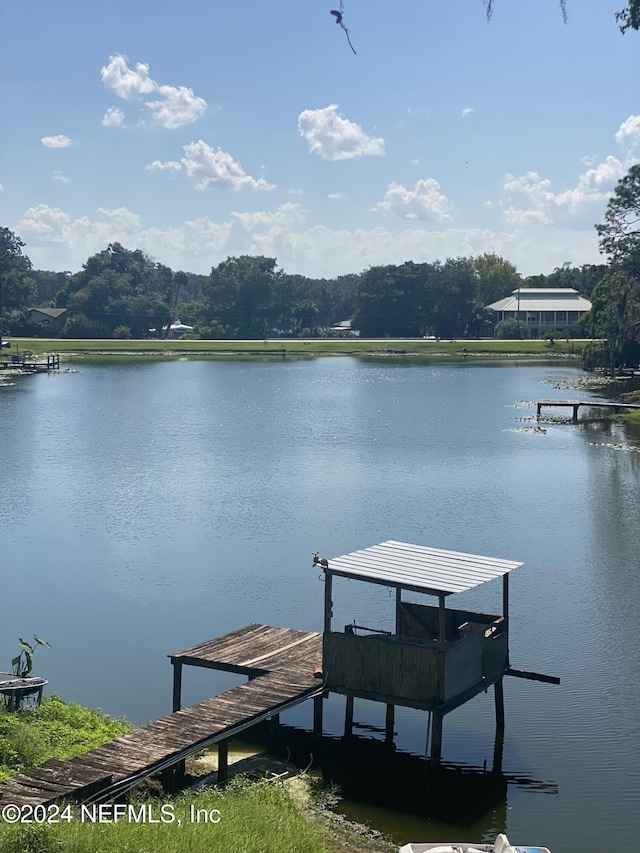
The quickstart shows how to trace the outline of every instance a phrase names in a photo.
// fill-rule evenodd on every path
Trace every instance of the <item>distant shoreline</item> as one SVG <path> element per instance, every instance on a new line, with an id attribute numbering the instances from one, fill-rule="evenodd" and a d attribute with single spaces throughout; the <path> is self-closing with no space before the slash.
<path id="1" fill-rule="evenodd" d="M 160 358 L 190 357 L 195 359 L 217 357 L 223 358 L 243 356 L 256 357 L 304 358 L 330 355 L 374 357 L 472 359 L 518 358 L 577 359 L 587 341 L 583 339 L 558 339 L 552 344 L 546 340 L 460 340 L 317 338 L 308 339 L 286 338 L 259 340 L 155 340 L 11 338 L 11 349 L 4 350 L 5 355 L 21 351 L 31 351 L 37 355 L 55 352 L 66 360 L 123 357 Z"/>

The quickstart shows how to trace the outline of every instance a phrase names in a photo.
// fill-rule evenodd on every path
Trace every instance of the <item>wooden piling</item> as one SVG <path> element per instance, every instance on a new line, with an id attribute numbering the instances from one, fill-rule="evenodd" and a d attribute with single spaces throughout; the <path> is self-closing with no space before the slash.
<path id="1" fill-rule="evenodd" d="M 353 732 L 353 724 L 354 702 L 353 696 L 346 695 L 345 716 L 344 736 L 347 737 L 351 736 Z"/>
<path id="2" fill-rule="evenodd" d="M 274 714 L 269 721 L 269 732 L 271 737 L 275 737 L 279 730 L 280 714 Z"/>
<path id="3" fill-rule="evenodd" d="M 225 782 L 228 778 L 228 740 L 223 740 L 218 743 L 218 771 L 217 778 L 218 782 Z"/>
<path id="4" fill-rule="evenodd" d="M 433 710 L 431 742 L 430 761 L 431 767 L 439 766 L 441 760 L 442 748 L 443 720 L 443 714 L 439 711 Z"/>
<path id="5" fill-rule="evenodd" d="M 172 711 L 175 713 L 181 709 L 181 695 L 182 673 L 182 661 L 173 659 L 172 661 L 173 669 L 173 694 Z"/>
<path id="6" fill-rule="evenodd" d="M 494 685 L 494 695 L 496 719 L 496 730 L 504 732 L 505 724 L 504 699 L 503 692 L 503 680 L 501 677 Z"/>
<path id="7" fill-rule="evenodd" d="M 393 745 L 394 739 L 395 708 L 393 704 L 388 703 L 386 706 L 385 731 L 385 743 L 389 745 Z"/>
<path id="8" fill-rule="evenodd" d="M 315 697 L 313 701 L 313 736 L 322 737 L 323 715 L 323 694 Z"/>

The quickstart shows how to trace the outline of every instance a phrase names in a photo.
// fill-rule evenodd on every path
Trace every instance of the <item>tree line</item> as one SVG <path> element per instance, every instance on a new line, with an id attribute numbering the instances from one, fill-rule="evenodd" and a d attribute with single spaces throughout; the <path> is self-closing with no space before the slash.
<path id="1" fill-rule="evenodd" d="M 509 261 L 493 253 L 426 263 L 374 266 L 361 273 L 317 280 L 278 269 L 276 258 L 244 255 L 225 259 L 206 276 L 172 270 L 138 249 L 132 251 L 115 242 L 89 258 L 76 273 L 33 270 L 22 240 L 7 228 L 0 228 L 0 333 L 34 334 L 25 322 L 33 306 L 67 308 L 64 336 L 76 338 L 163 338 L 176 317 L 193 327 L 193 338 L 258 338 L 279 336 L 316 336 L 334 333 L 331 327 L 348 318 L 364 337 L 475 337 L 494 334 L 493 318 L 486 306 L 510 294 L 518 287 L 572 287 L 592 302 L 592 309 L 582 323 L 587 336 L 606 339 L 606 345 L 589 348 L 588 365 L 614 367 L 640 362 L 640 163 L 619 181 L 608 204 L 603 223 L 596 226 L 602 251 L 608 263 L 576 267 L 566 264 L 551 273 L 523 278 Z"/>
<path id="2" fill-rule="evenodd" d="M 470 258 L 449 258 L 442 262 L 374 266 L 358 274 L 341 275 L 333 279 L 315 279 L 279 270 L 275 258 L 245 255 L 230 257 L 213 268 L 208 276 L 172 270 L 138 249 L 132 251 L 115 242 L 89 258 L 78 273 L 33 270 L 21 239 L 6 228 L 0 230 L 0 331 L 25 335 L 27 315 L 34 306 L 66 308 L 64 335 L 71 338 L 162 338 L 176 317 L 194 327 L 193 338 L 262 338 L 266 336 L 325 336 L 338 323 L 351 319 L 353 327 L 366 337 L 467 336 L 493 334 L 493 319 L 486 306 L 522 287 L 574 287 L 587 296 L 608 267 L 587 265 L 577 269 L 567 264 L 549 274 L 523 278 L 511 262 L 490 252 Z"/>

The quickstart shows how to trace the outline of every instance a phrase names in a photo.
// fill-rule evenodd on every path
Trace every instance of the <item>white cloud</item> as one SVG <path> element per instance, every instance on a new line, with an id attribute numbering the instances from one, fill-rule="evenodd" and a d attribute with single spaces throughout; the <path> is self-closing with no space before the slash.
<path id="1" fill-rule="evenodd" d="M 111 128 L 125 128 L 125 115 L 123 111 L 116 107 L 113 106 L 108 108 L 102 119 L 102 125 Z"/>
<path id="2" fill-rule="evenodd" d="M 302 111 L 298 117 L 298 126 L 300 134 L 309 144 L 310 152 L 318 154 L 321 158 L 333 161 L 358 158 L 364 156 L 378 156 L 384 154 L 384 139 L 367 136 L 359 125 L 337 114 L 338 105 L 331 105 L 323 109 Z"/>
<path id="3" fill-rule="evenodd" d="M 345 194 L 341 192 L 336 192 L 328 194 L 327 198 L 331 200 L 347 200 L 349 197 Z"/>
<path id="4" fill-rule="evenodd" d="M 578 177 L 576 186 L 558 193 L 552 192 L 550 179 L 541 179 L 537 171 L 530 171 L 518 177 L 508 174 L 503 181 L 503 189 L 508 193 L 518 193 L 524 195 L 529 201 L 528 208 L 518 208 L 511 205 L 502 213 L 507 223 L 519 225 L 535 223 L 549 225 L 553 223 L 567 225 L 576 224 L 580 225 L 585 224 L 587 218 L 593 219 L 594 205 L 601 205 L 610 195 L 619 179 L 624 176 L 628 166 L 610 154 L 601 162 L 588 169 Z"/>
<path id="5" fill-rule="evenodd" d="M 621 124 L 615 135 L 616 141 L 621 145 L 627 138 L 630 142 L 632 147 L 639 143 L 640 143 L 640 115 L 631 115 Z"/>
<path id="6" fill-rule="evenodd" d="M 563 232 L 550 232 L 550 239 L 544 244 L 520 228 L 501 232 L 486 228 L 442 228 L 435 230 L 413 225 L 407 228 L 333 229 L 321 224 L 307 225 L 307 215 L 301 204 L 287 203 L 272 211 L 234 212 L 227 221 L 213 222 L 207 217 L 181 222 L 165 228 L 146 227 L 141 216 L 124 207 L 100 210 L 92 217 L 74 218 L 63 210 L 42 205 L 27 210 L 15 230 L 28 241 L 29 255 L 36 269 L 79 269 L 89 256 L 103 250 L 112 241 L 131 249 L 139 248 L 171 267 L 205 274 L 229 255 L 256 253 L 276 257 L 284 270 L 314 277 L 331 276 L 360 271 L 372 265 L 404 263 L 410 257 L 416 262 L 432 262 L 439 258 L 476 255 L 485 252 L 494 252 L 510 259 L 525 275 L 556 267 L 568 260 L 575 265 L 599 262 L 596 233 L 593 228 L 573 232 L 569 244 Z"/>
<path id="7" fill-rule="evenodd" d="M 174 174 L 182 170 L 182 164 L 176 161 L 167 161 L 163 162 L 156 160 L 149 164 L 145 167 L 149 172 L 164 171 Z"/>
<path id="8" fill-rule="evenodd" d="M 466 107 L 462 109 L 461 114 L 461 118 L 465 118 L 472 114 L 475 110 L 474 109 L 469 107 Z"/>
<path id="9" fill-rule="evenodd" d="M 289 236 L 305 224 L 305 211 L 301 204 L 288 202 L 273 211 L 260 211 L 248 213 L 234 212 L 232 215 L 234 222 L 241 226 L 240 234 L 236 231 L 236 245 L 241 246 L 243 251 L 252 254 L 279 254 L 282 248 L 288 244 Z"/>
<path id="10" fill-rule="evenodd" d="M 384 200 L 375 205 L 371 210 L 377 212 L 392 212 L 403 218 L 433 221 L 440 221 L 451 218 L 448 212 L 450 204 L 446 196 L 440 192 L 440 184 L 433 178 L 419 180 L 413 189 L 409 189 L 402 185 L 394 182 L 390 184 L 385 194 Z"/>
<path id="11" fill-rule="evenodd" d="M 42 204 L 28 209 L 16 229 L 28 238 L 30 257 L 36 267 L 52 269 L 79 269 L 89 256 L 103 250 L 110 242 L 118 242 L 130 249 L 140 249 L 177 269 L 193 269 L 194 265 L 206 272 L 214 264 L 223 259 L 233 222 L 215 223 L 205 217 L 163 229 L 143 227 L 141 217 L 125 207 L 114 209 L 98 208 L 98 218 L 81 217 L 74 220 L 68 212 Z"/>
<path id="12" fill-rule="evenodd" d="M 193 182 L 196 189 L 203 190 L 212 186 L 221 189 L 226 189 L 234 191 L 247 190 L 271 190 L 276 187 L 262 178 L 256 179 L 246 174 L 240 164 L 233 159 L 231 155 L 220 149 L 216 150 L 200 140 L 183 146 L 185 154 L 181 161 L 187 175 Z"/>
<path id="13" fill-rule="evenodd" d="M 48 136 L 41 138 L 42 145 L 49 148 L 66 148 L 73 145 L 73 141 L 65 135 L 60 134 L 55 136 Z"/>
<path id="14" fill-rule="evenodd" d="M 69 179 L 64 176 L 62 172 L 58 171 L 54 171 L 52 175 L 52 181 L 64 183 L 69 183 Z"/>
<path id="15" fill-rule="evenodd" d="M 141 63 L 137 63 L 134 69 L 129 68 L 125 56 L 118 54 L 109 57 L 109 63 L 101 69 L 101 78 L 104 85 L 112 90 L 121 98 L 127 100 L 135 99 L 144 94 L 148 94 L 156 90 L 157 85 L 149 76 L 149 65 Z"/>
<path id="16" fill-rule="evenodd" d="M 176 87 L 166 85 L 159 86 L 157 90 L 164 100 L 147 102 L 146 106 L 150 108 L 155 122 L 168 129 L 176 129 L 193 123 L 203 116 L 207 109 L 207 104 L 205 100 L 195 95 L 192 89 L 182 86 Z"/>
<path id="17" fill-rule="evenodd" d="M 193 123 L 203 116 L 209 107 L 204 99 L 195 95 L 192 89 L 182 86 L 160 85 L 149 76 L 149 65 L 142 63 L 137 63 L 134 69 L 129 67 L 127 58 L 119 54 L 109 57 L 109 63 L 101 69 L 101 79 L 105 86 L 111 89 L 120 97 L 126 100 L 130 100 L 154 93 L 160 96 L 158 100 L 146 101 L 146 106 L 151 110 L 154 122 L 168 129 L 176 129 Z M 109 127 L 124 127 L 124 113 L 111 106 L 103 118 L 102 124 Z"/>

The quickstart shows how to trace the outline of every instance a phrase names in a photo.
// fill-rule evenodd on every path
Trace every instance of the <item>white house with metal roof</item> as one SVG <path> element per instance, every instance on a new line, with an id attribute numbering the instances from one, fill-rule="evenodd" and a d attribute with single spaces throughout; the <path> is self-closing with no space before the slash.
<path id="1" fill-rule="evenodd" d="M 508 319 L 519 320 L 534 336 L 544 329 L 576 332 L 580 331 L 580 318 L 591 309 L 591 302 L 583 297 L 574 288 L 518 288 L 510 295 L 485 307 L 494 312 L 495 323 Z"/>

